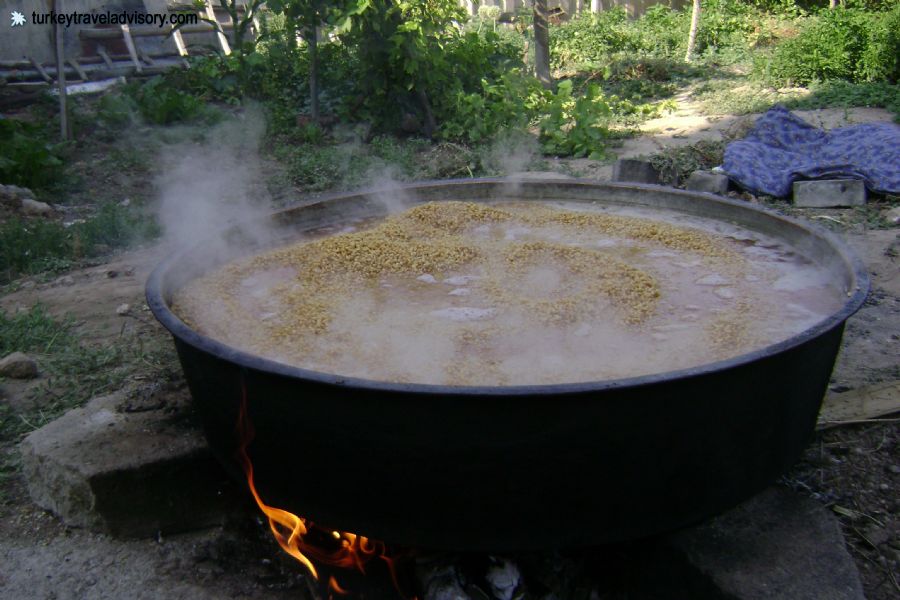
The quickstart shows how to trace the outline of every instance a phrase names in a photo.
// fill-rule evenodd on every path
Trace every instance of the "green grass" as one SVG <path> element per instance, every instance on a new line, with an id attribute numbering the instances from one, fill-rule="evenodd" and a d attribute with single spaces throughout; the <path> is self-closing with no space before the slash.
<path id="1" fill-rule="evenodd" d="M 0 224 L 0 283 L 7 282 L 21 275 L 30 275 L 49 271 L 53 272 L 68 269 L 80 259 L 98 254 L 103 251 L 156 237 L 160 233 L 156 221 L 134 209 L 107 202 L 100 206 L 95 213 L 84 221 L 67 227 L 57 221 L 41 219 L 27 219 L 13 218 Z"/>
<path id="2" fill-rule="evenodd" d="M 764 112 L 776 104 L 781 104 L 791 109 L 806 110 L 828 108 L 877 107 L 888 109 L 895 115 L 895 120 L 900 119 L 900 85 L 886 82 L 867 82 L 855 83 L 839 80 L 813 83 L 806 88 L 793 88 L 775 89 L 761 82 L 742 77 L 712 79 L 695 89 L 692 95 L 700 104 L 702 112 L 706 114 L 720 114 L 741 115 Z"/>
<path id="3" fill-rule="evenodd" d="M 119 390 L 133 380 L 159 381 L 172 379 L 178 370 L 169 340 L 163 334 L 123 336 L 102 344 L 86 344 L 79 337 L 72 317 L 54 318 L 39 304 L 30 309 L 12 314 L 0 311 L 0 355 L 15 351 L 27 352 L 38 364 L 43 378 L 27 391 L 24 405 L 35 407 L 16 410 L 6 402 L 0 402 L 0 505 L 7 500 L 5 491 L 8 481 L 16 476 L 20 467 L 16 445 L 26 434 L 52 421 L 68 410 L 82 406 L 93 398 Z"/>

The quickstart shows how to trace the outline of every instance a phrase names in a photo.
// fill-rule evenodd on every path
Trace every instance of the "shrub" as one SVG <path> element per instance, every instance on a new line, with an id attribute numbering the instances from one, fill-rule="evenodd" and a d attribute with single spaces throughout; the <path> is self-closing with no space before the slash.
<path id="1" fill-rule="evenodd" d="M 61 156 L 66 144 L 50 142 L 48 133 L 44 127 L 38 124 L 0 117 L 0 183 L 13 184 L 38 189 L 48 187 L 57 182 L 62 173 L 63 164 Z"/>
<path id="2" fill-rule="evenodd" d="M 495 82 L 482 79 L 480 91 L 469 93 L 458 91 L 454 98 L 454 104 L 445 111 L 447 115 L 441 126 L 440 135 L 445 139 L 477 143 L 493 138 L 500 130 L 524 128 L 536 116 L 543 105 L 547 94 L 542 87 L 539 81 L 532 77 L 511 70 Z"/>
<path id="3" fill-rule="evenodd" d="M 776 48 L 771 60 L 761 66 L 768 76 L 781 83 L 806 84 L 815 81 L 842 79 L 853 81 L 872 81 L 880 79 L 897 80 L 900 73 L 900 3 L 890 11 L 880 12 L 867 12 L 856 9 L 838 8 L 821 12 L 817 15 L 807 19 L 798 36 L 788 40 Z"/>
<path id="4" fill-rule="evenodd" d="M 136 83 L 130 84 L 126 87 L 126 92 L 133 98 L 142 117 L 150 123 L 160 125 L 168 125 L 176 122 L 193 120 L 202 116 L 210 116 L 201 100 L 191 94 L 178 90 L 163 78 L 158 76 L 149 80 L 142 85 Z"/>
<path id="5" fill-rule="evenodd" d="M 612 114 L 611 107 L 604 97 L 598 85 L 594 84 L 589 85 L 584 94 L 577 98 L 572 95 L 573 83 L 569 80 L 560 83 L 557 92 L 548 106 L 548 113 L 541 123 L 541 138 L 542 150 L 547 154 L 568 155 L 598 159 L 605 157 L 605 145 L 611 136 L 608 127 Z"/>
<path id="6" fill-rule="evenodd" d="M 633 26 L 628 22 L 627 13 L 624 7 L 619 6 L 604 12 L 584 14 L 558 26 L 550 28 L 550 53 L 553 68 L 586 65 L 602 61 L 609 54 L 624 51 L 634 51 L 636 39 Z"/>

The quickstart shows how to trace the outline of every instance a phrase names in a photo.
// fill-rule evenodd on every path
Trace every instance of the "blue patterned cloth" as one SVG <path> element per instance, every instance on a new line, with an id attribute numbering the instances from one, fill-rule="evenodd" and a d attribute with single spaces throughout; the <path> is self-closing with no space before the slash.
<path id="1" fill-rule="evenodd" d="M 882 193 L 900 194 L 900 126 L 890 123 L 876 123 L 856 125 L 825 131 L 813 126 L 778 105 L 759 118 L 750 132 L 744 139 L 730 143 L 726 148 L 723 168 L 732 180 L 751 191 L 781 197 L 790 195 L 793 181 L 805 179 L 862 179 L 870 190 Z"/>

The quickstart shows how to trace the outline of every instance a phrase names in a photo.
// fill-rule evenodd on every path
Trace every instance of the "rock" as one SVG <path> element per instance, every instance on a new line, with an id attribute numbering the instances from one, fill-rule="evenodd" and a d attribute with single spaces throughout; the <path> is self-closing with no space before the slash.
<path id="1" fill-rule="evenodd" d="M 50 215 L 54 212 L 52 207 L 49 204 L 28 198 L 23 198 L 21 201 L 21 207 L 20 209 L 23 214 L 30 216 L 46 216 Z"/>
<path id="2" fill-rule="evenodd" d="M 884 219 L 893 224 L 900 224 L 900 206 L 883 211 L 882 215 Z"/>
<path id="3" fill-rule="evenodd" d="M 862 206 L 866 204 L 866 190 L 863 180 L 815 180 L 813 181 L 798 181 L 793 184 L 793 202 L 795 206 L 807 208 L 828 208 Z"/>
<path id="4" fill-rule="evenodd" d="M 74 285 L 75 281 L 71 275 L 66 275 L 56 279 L 54 283 L 56 285 L 69 286 Z"/>
<path id="5" fill-rule="evenodd" d="M 120 316 L 124 316 L 128 314 L 131 310 L 131 306 L 127 302 L 119 305 L 116 309 L 116 313 Z"/>
<path id="6" fill-rule="evenodd" d="M 512 600 L 521 581 L 521 575 L 516 565 L 510 561 L 506 560 L 501 560 L 499 564 L 492 567 L 484 577 L 490 586 L 494 597 L 498 600 Z"/>
<path id="7" fill-rule="evenodd" d="M 471 596 L 466 592 L 460 580 L 460 576 L 453 564 L 439 564 L 437 565 L 419 565 L 419 577 L 424 593 L 424 600 L 471 600 Z"/>
<path id="8" fill-rule="evenodd" d="M 651 184 L 656 184 L 660 183 L 658 171 L 654 168 L 650 162 L 636 159 L 618 159 L 613 168 L 612 181 L 617 182 L 631 182 Z"/>
<path id="9" fill-rule="evenodd" d="M 4 204 L 16 209 L 21 208 L 23 199 L 33 199 L 34 195 L 30 189 L 12 185 L 4 185 L 0 184 L 0 204 Z"/>
<path id="10" fill-rule="evenodd" d="M 722 195 L 727 193 L 729 185 L 729 177 L 723 173 L 717 173 L 709 171 L 697 170 L 691 174 L 686 183 L 686 189 L 693 191 L 710 193 Z"/>
<path id="11" fill-rule="evenodd" d="M 221 524 L 241 488 L 233 484 L 211 454 L 200 429 L 190 419 L 187 392 L 179 391 L 128 395 L 121 393 L 94 399 L 83 408 L 73 409 L 58 419 L 29 434 L 21 444 L 23 471 L 31 498 L 39 506 L 55 513 L 68 525 L 121 536 L 149 537 Z"/>
<path id="12" fill-rule="evenodd" d="M 848 553 L 838 521 L 819 504 L 785 489 L 773 487 L 724 514 L 706 523 L 671 535 L 666 542 L 701 582 L 694 587 L 715 588 L 718 593 L 708 596 L 740 600 L 773 599 L 796 600 L 865 600 L 856 565 Z"/>
<path id="13" fill-rule="evenodd" d="M 0 360 L 0 376 L 16 379 L 32 379 L 38 377 L 38 371 L 36 362 L 32 358 L 21 352 L 14 352 Z"/>

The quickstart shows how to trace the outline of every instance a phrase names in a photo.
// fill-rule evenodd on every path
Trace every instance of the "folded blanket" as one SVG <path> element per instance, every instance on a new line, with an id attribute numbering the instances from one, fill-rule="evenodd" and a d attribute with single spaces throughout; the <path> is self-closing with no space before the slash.
<path id="1" fill-rule="evenodd" d="M 759 118 L 750 132 L 744 139 L 730 143 L 726 148 L 723 168 L 730 178 L 749 190 L 778 197 L 789 196 L 793 181 L 805 179 L 862 179 L 870 190 L 882 193 L 900 194 L 900 126 L 890 123 L 875 123 L 855 125 L 826 131 L 817 128 L 804 121 L 783 107 L 777 106 Z"/>

